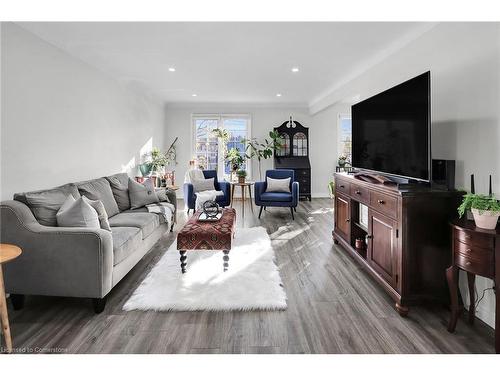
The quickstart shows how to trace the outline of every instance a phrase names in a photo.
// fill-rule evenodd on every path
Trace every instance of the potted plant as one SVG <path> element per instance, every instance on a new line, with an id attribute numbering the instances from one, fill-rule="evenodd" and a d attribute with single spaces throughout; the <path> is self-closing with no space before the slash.
<path id="1" fill-rule="evenodd" d="M 261 163 L 262 159 L 267 159 L 272 157 L 274 152 L 275 153 L 283 147 L 283 139 L 279 132 L 274 130 L 269 132 L 270 140 L 264 139 L 263 143 L 259 142 L 255 139 L 246 139 L 242 141 L 246 144 L 246 155 L 245 155 L 247 159 L 257 158 L 259 169 L 259 176 L 262 181 Z"/>
<path id="2" fill-rule="evenodd" d="M 458 212 L 461 218 L 465 214 L 467 210 L 471 210 L 477 227 L 485 229 L 495 229 L 500 215 L 500 204 L 498 200 L 492 196 L 468 193 L 469 194 L 464 195 L 462 203 L 458 208 Z"/>
<path id="3" fill-rule="evenodd" d="M 338 166 L 342 168 L 344 168 L 347 162 L 347 156 L 343 154 L 341 154 L 338 159 Z"/>
<path id="4" fill-rule="evenodd" d="M 231 148 L 227 153 L 225 158 L 227 163 L 228 163 L 231 168 L 232 171 L 235 172 L 241 168 L 241 167 L 244 163 L 244 159 L 242 155 L 240 154 L 239 150 L 235 148 Z"/>
<path id="5" fill-rule="evenodd" d="M 244 170 L 238 170 L 236 173 L 238 177 L 238 182 L 241 183 L 245 183 L 246 175 L 247 177 L 247 172 Z"/>

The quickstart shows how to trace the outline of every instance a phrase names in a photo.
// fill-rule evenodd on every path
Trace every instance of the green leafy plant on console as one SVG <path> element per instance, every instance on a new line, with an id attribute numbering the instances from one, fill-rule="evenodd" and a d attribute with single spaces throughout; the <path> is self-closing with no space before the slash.
<path id="1" fill-rule="evenodd" d="M 458 208 L 458 212 L 461 218 L 467 210 L 476 209 L 481 213 L 485 211 L 491 211 L 500 213 L 500 204 L 498 200 L 492 196 L 468 193 L 469 194 L 464 195 L 463 200 L 461 204 Z"/>
<path id="2" fill-rule="evenodd" d="M 500 202 L 492 196 L 468 193 L 469 194 L 464 195 L 462 203 L 458 208 L 458 212 L 461 218 L 468 210 L 471 210 L 474 217 L 474 220 L 477 227 L 485 229 L 495 229 L 500 215 Z"/>

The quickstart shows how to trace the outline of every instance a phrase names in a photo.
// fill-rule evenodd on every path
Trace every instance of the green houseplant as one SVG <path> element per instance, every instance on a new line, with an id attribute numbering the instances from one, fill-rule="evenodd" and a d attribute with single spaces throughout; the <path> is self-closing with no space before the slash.
<path id="1" fill-rule="evenodd" d="M 485 229 L 495 229 L 500 215 L 500 204 L 498 200 L 492 196 L 468 193 L 469 194 L 464 195 L 462 203 L 458 208 L 459 217 L 461 217 L 469 210 L 471 210 L 477 227 Z"/>
<path id="2" fill-rule="evenodd" d="M 246 175 L 247 177 L 247 172 L 244 170 L 238 170 L 236 173 L 236 174 L 238 177 L 238 182 L 241 183 L 245 183 Z"/>
<path id="3" fill-rule="evenodd" d="M 338 159 L 338 166 L 342 168 L 344 168 L 347 162 L 347 156 L 343 154 L 341 154 Z"/>
<path id="4" fill-rule="evenodd" d="M 234 172 L 240 169 L 241 167 L 245 162 L 244 158 L 243 157 L 240 153 L 238 149 L 234 148 L 231 148 L 227 153 L 225 158 L 226 162 L 230 165 L 232 171 Z"/>
<path id="5" fill-rule="evenodd" d="M 246 145 L 246 157 L 249 159 L 256 158 L 258 162 L 259 168 L 259 176 L 262 181 L 261 163 L 262 159 L 267 159 L 272 157 L 274 153 L 281 149 L 283 146 L 283 139 L 279 132 L 275 131 L 270 131 L 269 134 L 270 140 L 264 138 L 264 142 L 258 142 L 255 138 L 251 139 L 245 140 L 244 141 Z"/>

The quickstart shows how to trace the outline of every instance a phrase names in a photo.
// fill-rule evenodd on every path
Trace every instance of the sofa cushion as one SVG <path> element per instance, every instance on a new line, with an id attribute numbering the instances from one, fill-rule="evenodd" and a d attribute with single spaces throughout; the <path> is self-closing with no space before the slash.
<path id="1" fill-rule="evenodd" d="M 208 179 L 203 179 L 195 180 L 192 182 L 194 191 L 195 193 L 205 191 L 211 190 L 215 190 L 215 179 L 213 178 L 206 178 Z"/>
<path id="2" fill-rule="evenodd" d="M 78 189 L 81 195 L 83 195 L 92 200 L 99 200 L 103 203 L 109 218 L 119 213 L 119 209 L 113 195 L 109 182 L 104 178 L 100 178 L 84 182 L 77 183 Z"/>
<path id="3" fill-rule="evenodd" d="M 100 224 L 100 228 L 108 231 L 112 231 L 111 230 L 109 223 L 108 216 L 104 206 L 102 202 L 98 200 L 91 200 L 84 196 L 81 198 L 87 203 L 93 208 L 94 208 L 97 213 L 99 222 Z"/>
<path id="4" fill-rule="evenodd" d="M 292 196 L 290 193 L 274 192 L 266 192 L 261 194 L 260 199 L 261 201 L 278 202 L 291 202 L 292 200 Z"/>
<path id="5" fill-rule="evenodd" d="M 160 188 L 155 190 L 158 198 L 160 202 L 166 202 L 171 203 L 169 198 L 168 196 L 167 189 L 165 188 Z"/>
<path id="6" fill-rule="evenodd" d="M 291 179 L 290 177 L 281 179 L 275 179 L 268 177 L 266 179 L 266 192 L 283 192 L 290 193 L 290 183 Z"/>
<path id="7" fill-rule="evenodd" d="M 133 227 L 140 228 L 142 232 L 142 237 L 143 239 L 147 237 L 160 225 L 160 221 L 158 215 L 153 213 L 141 212 L 123 212 L 116 215 L 109 219 L 109 223 L 113 231 L 113 227 Z"/>
<path id="8" fill-rule="evenodd" d="M 128 183 L 129 177 L 127 173 L 120 173 L 110 176 L 106 177 L 106 178 L 110 184 L 114 197 L 120 211 L 124 211 L 130 209 L 131 204 L 130 203 L 129 193 L 128 188 Z"/>
<path id="9" fill-rule="evenodd" d="M 100 229 L 100 224 L 97 212 L 89 203 L 84 196 L 77 199 L 77 200 L 70 194 L 57 213 L 56 216 L 58 226 L 63 227 L 72 227 L 89 228 Z"/>
<path id="10" fill-rule="evenodd" d="M 151 179 L 145 180 L 143 184 L 137 182 L 130 178 L 129 177 L 128 187 L 131 206 L 132 209 L 136 209 L 146 205 L 159 202 L 158 196 L 156 195 L 155 188 L 153 184 Z"/>
<path id="11" fill-rule="evenodd" d="M 141 229 L 134 227 L 113 227 L 111 232 L 113 243 L 113 255 L 114 253 L 113 265 L 115 265 L 126 259 L 129 255 L 135 251 L 140 247 L 142 240 Z"/>
<path id="12" fill-rule="evenodd" d="M 14 195 L 14 199 L 26 204 L 30 208 L 38 222 L 42 225 L 49 226 L 57 226 L 57 222 L 56 215 L 68 196 L 71 195 L 76 199 L 81 198 L 77 188 L 74 184 L 67 184 L 62 186 L 51 189 L 17 194 Z"/>

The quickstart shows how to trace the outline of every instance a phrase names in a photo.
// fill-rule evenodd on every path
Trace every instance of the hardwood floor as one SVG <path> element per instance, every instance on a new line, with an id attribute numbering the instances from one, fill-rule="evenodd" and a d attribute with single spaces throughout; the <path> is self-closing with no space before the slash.
<path id="1" fill-rule="evenodd" d="M 167 233 L 144 259 L 110 293 L 105 311 L 99 315 L 94 315 L 90 300 L 71 298 L 27 297 L 24 309 L 20 311 L 9 310 L 14 346 L 21 352 L 106 353 L 494 353 L 494 338 L 492 329 L 478 321 L 475 326 L 469 326 L 461 319 L 454 334 L 448 333 L 446 329 L 450 311 L 439 307 L 416 307 L 411 309 L 408 318 L 401 318 L 393 308 L 393 302 L 372 279 L 360 269 L 353 259 L 333 243 L 331 235 L 333 223 L 332 202 L 328 199 L 313 199 L 312 202 L 301 201 L 293 222 L 288 208 L 270 208 L 263 213 L 261 220 L 257 219 L 257 209 L 253 214 L 246 206 L 244 220 L 238 215 L 238 227 L 263 225 L 270 234 L 288 299 L 288 310 L 280 312 L 124 312 L 121 307 L 174 240 L 176 233 Z M 180 229 L 188 216 L 181 211 L 176 229 Z M 239 211 L 241 206 L 239 201 L 234 207 Z"/>

